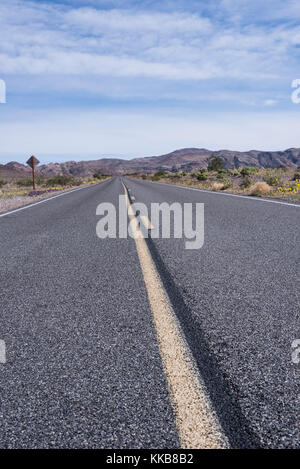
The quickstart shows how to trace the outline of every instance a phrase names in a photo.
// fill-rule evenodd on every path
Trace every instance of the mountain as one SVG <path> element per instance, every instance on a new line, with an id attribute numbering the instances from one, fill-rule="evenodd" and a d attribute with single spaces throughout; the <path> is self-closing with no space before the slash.
<path id="1" fill-rule="evenodd" d="M 191 171 L 207 167 L 207 159 L 212 153 L 223 158 L 225 168 L 229 169 L 247 166 L 257 166 L 261 168 L 275 168 L 282 167 L 295 168 L 300 165 L 300 148 L 291 148 L 284 151 L 261 151 L 253 150 L 246 152 L 242 152 L 226 150 L 212 151 L 206 149 L 188 148 L 174 151 L 165 155 L 148 157 L 135 158 L 130 160 L 126 160 L 113 158 L 104 158 L 97 160 L 75 162 L 77 161 L 70 161 L 63 163 L 53 163 L 41 165 L 37 168 L 37 172 L 42 175 L 49 177 L 61 174 L 77 177 L 87 177 L 91 176 L 95 173 L 99 173 L 111 175 L 119 175 L 133 173 L 152 173 L 159 170 L 174 171 Z M 4 165 L 0 165 L 0 177 L 25 177 L 30 175 L 31 170 L 29 167 L 16 162 L 11 162 Z"/>

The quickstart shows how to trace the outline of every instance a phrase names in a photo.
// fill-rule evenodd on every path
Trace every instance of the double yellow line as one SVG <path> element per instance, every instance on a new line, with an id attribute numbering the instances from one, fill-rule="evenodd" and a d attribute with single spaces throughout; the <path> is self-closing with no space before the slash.
<path id="1" fill-rule="evenodd" d="M 145 240 L 142 236 L 136 223 L 131 223 L 132 229 L 136 231 L 135 242 L 150 305 L 153 315 L 162 360 L 169 388 L 170 396 L 173 407 L 182 448 L 191 449 L 202 449 L 229 448 L 228 440 L 223 432 L 204 385 L 195 365 L 188 346 L 185 340 L 179 323 L 175 315 L 156 268 Z M 135 220 L 135 214 L 130 203 L 128 191 L 123 183 L 127 204 L 128 214 L 130 223 Z"/>

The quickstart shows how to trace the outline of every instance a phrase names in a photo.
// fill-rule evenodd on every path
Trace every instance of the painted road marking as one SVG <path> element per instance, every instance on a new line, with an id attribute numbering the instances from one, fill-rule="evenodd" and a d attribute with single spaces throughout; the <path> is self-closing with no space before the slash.
<path id="1" fill-rule="evenodd" d="M 235 194 L 224 193 L 213 191 L 182 186 L 174 184 L 162 183 L 150 181 L 147 181 L 153 184 L 159 184 L 171 187 L 173 186 L 181 189 L 190 190 L 207 193 L 215 195 L 234 197 L 255 201 L 271 203 L 289 206 L 300 208 L 300 204 L 296 204 L 292 203 L 278 201 L 265 199 L 260 198 L 251 196 L 246 196 Z"/>
<path id="2" fill-rule="evenodd" d="M 5 364 L 6 362 L 6 345 L 4 340 L 0 340 L 0 363 Z"/>
<path id="3" fill-rule="evenodd" d="M 214 411 L 204 384 L 198 372 L 188 346 L 181 331 L 181 327 L 173 311 L 153 261 L 147 245 L 145 239 L 139 236 L 135 236 L 135 242 L 148 296 L 150 306 L 152 311 L 163 364 L 167 379 L 170 393 L 170 397 L 174 410 L 176 422 L 182 448 L 190 449 L 219 448 L 229 448 L 228 441 L 222 430 L 221 426 Z M 123 185 L 127 202 L 128 214 L 130 222 L 135 218 L 126 187 Z M 138 230 L 137 224 L 131 224 Z"/>
<path id="4" fill-rule="evenodd" d="M 56 198 L 69 194 L 74 192 L 92 187 L 101 184 L 107 180 L 94 184 L 91 186 L 87 186 L 75 189 L 56 195 L 50 197 L 28 205 L 12 210 L 3 214 L 0 214 L 0 218 L 20 211 L 23 210 L 27 209 L 45 202 L 47 202 Z"/>

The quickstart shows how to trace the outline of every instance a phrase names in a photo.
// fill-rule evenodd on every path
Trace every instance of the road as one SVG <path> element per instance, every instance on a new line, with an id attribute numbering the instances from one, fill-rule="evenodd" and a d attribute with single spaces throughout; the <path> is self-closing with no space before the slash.
<path id="1" fill-rule="evenodd" d="M 119 194 L 124 194 L 123 182 L 136 202 L 144 202 L 149 208 L 151 202 L 205 203 L 205 243 L 200 250 L 186 250 L 183 239 L 146 239 L 146 245 L 181 334 L 206 395 L 215 421 L 219 424 L 228 446 L 235 448 L 300 448 L 299 417 L 299 388 L 300 366 L 292 362 L 292 340 L 300 339 L 299 316 L 299 229 L 300 207 L 198 191 L 128 178 L 109 180 L 0 217 L 0 325 L 0 338 L 6 345 L 6 363 L 0 363 L 1 408 L 0 413 L 0 448 L 178 448 L 182 446 L 182 422 L 178 419 L 165 358 L 141 259 L 135 239 L 99 239 L 96 234 L 96 208 L 100 202 L 110 202 L 117 207 Z"/>

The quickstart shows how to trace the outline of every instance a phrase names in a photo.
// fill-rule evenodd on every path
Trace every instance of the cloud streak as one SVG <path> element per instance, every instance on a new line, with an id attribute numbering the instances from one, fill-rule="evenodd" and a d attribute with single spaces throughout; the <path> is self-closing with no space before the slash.
<path id="1" fill-rule="evenodd" d="M 97 74 L 101 76 L 136 76 L 175 80 L 205 80 L 213 78 L 263 79 L 270 78 L 278 78 L 295 66 L 299 56 L 300 36 L 299 26 L 290 24 L 262 25 L 255 24 L 241 25 L 233 19 L 220 23 L 218 17 L 208 17 L 195 13 L 143 11 L 113 9 L 109 10 L 101 10 L 93 8 L 78 8 L 12 0 L 12 4 L 2 5 L 0 11 L 0 27 L 3 32 L 0 47 L 0 70 L 6 74 L 38 74 L 57 73 L 61 70 L 65 74 Z M 229 3 L 222 1 L 220 5 L 225 4 L 227 9 Z"/>

